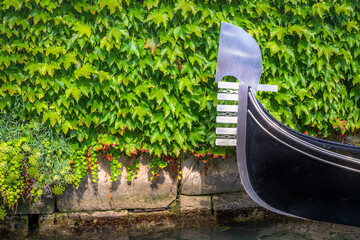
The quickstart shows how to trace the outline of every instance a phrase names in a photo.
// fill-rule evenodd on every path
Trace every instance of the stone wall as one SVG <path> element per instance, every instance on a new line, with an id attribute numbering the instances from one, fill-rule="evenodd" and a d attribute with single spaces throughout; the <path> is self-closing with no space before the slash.
<path id="1" fill-rule="evenodd" d="M 27 231 L 36 231 L 43 234 L 58 232 L 63 233 L 91 228 L 108 227 L 114 228 L 118 231 L 127 231 L 136 230 L 139 225 L 144 230 L 144 225 L 150 226 L 154 225 L 159 229 L 166 227 L 173 227 L 182 224 L 208 224 L 219 219 L 226 219 L 240 221 L 247 221 L 262 218 L 269 216 L 269 212 L 259 206 L 251 200 L 245 192 L 241 184 L 237 168 L 236 158 L 216 159 L 205 163 L 194 156 L 186 157 L 181 166 L 182 175 L 179 179 L 179 172 L 174 172 L 168 167 L 160 170 L 155 182 L 150 181 L 151 173 L 147 166 L 150 159 L 149 155 L 144 154 L 140 156 L 140 167 L 138 177 L 129 183 L 126 177 L 126 170 L 122 169 L 123 175 L 115 182 L 110 182 L 110 169 L 109 162 L 105 159 L 100 159 L 97 183 L 92 182 L 90 176 L 85 177 L 77 189 L 72 186 L 66 189 L 64 194 L 54 199 L 42 199 L 39 203 L 32 205 L 21 203 L 18 208 L 16 214 L 11 213 L 4 221 L 0 221 L 0 231 L 15 231 L 19 228 L 23 229 L 21 234 L 26 234 Z M 23 228 L 26 224 L 35 226 L 35 230 L 31 228 Z M 121 159 L 121 161 L 129 161 L 129 159 Z"/>

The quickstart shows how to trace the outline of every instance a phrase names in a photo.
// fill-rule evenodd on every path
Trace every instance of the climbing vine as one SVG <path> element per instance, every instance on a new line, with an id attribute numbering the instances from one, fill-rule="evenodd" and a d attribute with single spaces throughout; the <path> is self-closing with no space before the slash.
<path id="1" fill-rule="evenodd" d="M 5 0 L 0 3 L 0 109 L 4 117 L 10 114 L 14 120 L 22 122 L 23 126 L 30 124 L 24 131 L 31 132 L 39 126 L 49 125 L 59 139 L 66 138 L 72 151 L 55 149 L 53 141 L 40 140 L 34 145 L 30 144 L 28 135 L 1 139 L 1 151 L 0 174 L 4 174 L 3 169 L 12 169 L 13 173 L 5 185 L 1 185 L 1 196 L 6 203 L 12 206 L 27 184 L 27 178 L 35 179 L 36 184 L 32 186 L 32 196 L 41 195 L 43 184 L 51 184 L 54 194 L 61 194 L 66 184 L 77 184 L 90 171 L 95 182 L 97 178 L 98 156 L 103 156 L 111 165 L 111 181 L 115 180 L 121 173 L 122 162 L 117 158 L 123 154 L 130 156 L 144 151 L 155 156 L 148 166 L 152 168 L 152 179 L 156 178 L 156 169 L 165 167 L 177 160 L 181 151 L 191 151 L 200 156 L 210 155 L 221 156 L 232 153 L 232 149 L 215 147 L 215 123 L 217 99 L 217 88 L 214 82 L 220 22 L 225 21 L 241 27 L 250 33 L 259 43 L 263 56 L 263 71 L 260 83 L 279 84 L 280 90 L 277 94 L 259 93 L 259 98 L 266 108 L 278 119 L 292 128 L 313 135 L 327 135 L 335 130 L 341 133 L 357 131 L 360 126 L 359 116 L 360 80 L 359 66 L 360 42 L 359 26 L 360 8 L 358 1 L 341 1 L 327 2 L 292 0 L 276 1 L 236 1 L 232 0 L 212 1 L 188 1 L 184 0 L 164 1 L 97 0 L 49 1 Z M 137 175 L 138 162 L 127 166 L 129 179 Z M 51 165 L 52 170 L 45 171 L 39 160 Z M 15 184 L 17 190 L 8 194 L 11 184 Z M 61 167 L 53 165 L 59 163 L 54 158 L 63 159 Z M 7 132 L 7 125 L 1 125 L 2 130 Z M 52 152 L 45 154 L 41 149 Z"/>

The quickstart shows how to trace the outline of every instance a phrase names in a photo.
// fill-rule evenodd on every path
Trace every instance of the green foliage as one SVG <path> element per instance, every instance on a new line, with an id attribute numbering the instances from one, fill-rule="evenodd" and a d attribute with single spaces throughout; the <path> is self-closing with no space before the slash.
<path id="1" fill-rule="evenodd" d="M 33 119 L 29 122 L 24 122 L 19 119 L 11 112 L 5 114 L 0 112 L 0 194 L 3 204 L 12 210 L 16 206 L 20 197 L 26 200 L 30 201 L 34 200 L 36 202 L 43 194 L 43 189 L 48 186 L 55 185 L 59 188 L 62 184 L 66 185 L 65 178 L 67 175 L 72 174 L 69 162 L 69 159 L 72 154 L 72 149 L 68 142 L 46 124 L 44 125 Z"/>
<path id="2" fill-rule="evenodd" d="M 65 190 L 65 187 L 61 185 L 55 185 L 52 190 L 53 190 L 53 194 L 58 195 L 62 195 Z"/>
<path id="3" fill-rule="evenodd" d="M 360 39 L 359 29 L 360 7 L 356 1 L 319 2 L 315 1 L 236 1 L 232 0 L 212 1 L 157 1 L 79 0 L 70 1 L 2 1 L 0 5 L 0 111 L 17 113 L 15 117 L 34 124 L 30 132 L 45 123 L 70 139 L 73 150 L 72 154 L 58 147 L 64 144 L 51 141 L 46 136 L 33 144 L 28 143 L 33 155 L 36 147 L 42 156 L 29 165 L 30 176 L 45 184 L 62 185 L 73 183 L 78 186 L 82 178 L 91 171 L 94 183 L 97 179 L 98 154 L 104 156 L 111 165 L 111 180 L 115 181 L 120 174 L 123 164 L 118 158 L 124 154 L 131 156 L 139 151 L 148 152 L 155 157 L 150 163 L 154 180 L 159 169 L 167 166 L 164 156 L 178 157 L 181 151 L 192 151 L 199 154 L 223 155 L 234 150 L 215 147 L 215 125 L 217 98 L 217 88 L 214 82 L 220 22 L 225 21 L 246 29 L 258 42 L 263 53 L 263 71 L 261 83 L 278 84 L 281 90 L 277 94 L 259 93 L 259 99 L 274 116 L 291 128 L 314 135 L 327 135 L 334 130 L 341 132 L 356 131 L 360 126 L 360 75 L 359 71 Z M 30 159 L 31 154 L 5 137 L 1 141 L 11 147 L 11 153 L 3 161 L 14 169 L 14 182 L 22 181 L 23 163 L 15 159 Z M 127 178 L 135 176 L 136 170 L 128 164 Z M 42 187 L 40 183 L 38 188 L 33 188 L 34 197 L 40 195 Z M 19 196 L 17 192 L 7 195 L 9 200 Z M 70 164 L 55 159 L 65 159 L 64 152 Z"/>
<path id="4" fill-rule="evenodd" d="M 0 204 L 0 220 L 4 220 L 4 217 L 7 215 L 6 212 L 4 205 Z"/>

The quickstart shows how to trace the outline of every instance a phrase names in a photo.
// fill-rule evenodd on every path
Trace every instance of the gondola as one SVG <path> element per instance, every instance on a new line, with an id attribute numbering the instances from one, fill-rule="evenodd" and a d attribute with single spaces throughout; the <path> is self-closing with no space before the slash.
<path id="1" fill-rule="evenodd" d="M 303 134 L 287 127 L 269 114 L 255 97 L 257 90 L 276 91 L 276 86 L 259 85 L 262 65 L 262 58 L 258 43 L 247 33 L 238 27 L 223 22 L 221 24 L 216 75 L 215 79 L 219 87 L 218 99 L 222 101 L 234 101 L 235 105 L 218 105 L 218 113 L 217 122 L 225 126 L 216 128 L 217 137 L 216 144 L 222 146 L 236 146 L 237 159 L 240 176 L 243 186 L 250 197 L 261 206 L 276 213 L 299 218 L 356 226 L 360 226 L 360 147 L 328 141 Z M 223 77 L 231 75 L 235 77 L 239 82 L 222 82 Z M 237 124 L 236 128 L 232 127 L 226 127 L 227 124 Z"/>

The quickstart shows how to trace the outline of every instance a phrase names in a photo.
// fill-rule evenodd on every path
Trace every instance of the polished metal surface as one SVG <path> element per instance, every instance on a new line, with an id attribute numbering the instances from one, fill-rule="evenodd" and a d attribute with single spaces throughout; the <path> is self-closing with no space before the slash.
<path id="1" fill-rule="evenodd" d="M 259 46 L 253 38 L 246 32 L 240 28 L 228 23 L 222 22 L 221 24 L 219 45 L 218 54 L 216 74 L 215 82 L 220 82 L 225 76 L 233 76 L 239 81 L 240 85 L 246 84 L 251 87 L 256 91 L 260 80 L 262 65 L 262 58 Z"/>

